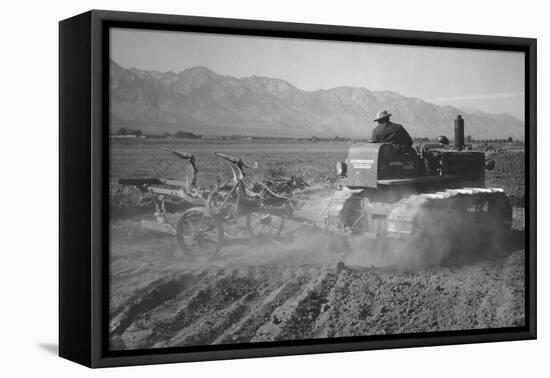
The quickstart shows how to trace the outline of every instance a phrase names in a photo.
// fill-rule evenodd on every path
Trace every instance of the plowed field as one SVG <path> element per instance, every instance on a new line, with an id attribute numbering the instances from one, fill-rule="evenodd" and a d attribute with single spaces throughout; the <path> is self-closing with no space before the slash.
<path id="1" fill-rule="evenodd" d="M 505 256 L 492 259 L 483 259 L 455 266 L 444 266 L 406 273 L 395 269 L 377 252 L 366 245 L 361 254 L 345 252 L 335 243 L 330 243 L 318 233 L 303 229 L 282 240 L 241 243 L 224 248 L 217 257 L 209 261 L 190 261 L 179 253 L 173 237 L 151 233 L 140 228 L 141 213 L 132 211 L 111 221 L 110 299 L 110 343 L 113 350 L 322 338 L 522 326 L 525 320 L 524 285 L 524 211 L 521 206 L 514 208 L 514 227 Z M 327 188 L 321 188 L 318 194 L 302 198 L 299 205 L 313 216 L 322 205 Z M 506 185 L 510 182 L 505 169 L 488 177 L 491 186 Z M 339 261 L 345 262 L 344 268 L 336 269 Z M 523 195 L 517 190 L 512 195 Z M 132 176 L 126 172 L 120 176 Z"/>

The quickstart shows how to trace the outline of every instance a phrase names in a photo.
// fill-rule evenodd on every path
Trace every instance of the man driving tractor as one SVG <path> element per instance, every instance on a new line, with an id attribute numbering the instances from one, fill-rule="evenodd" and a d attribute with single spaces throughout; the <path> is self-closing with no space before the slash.
<path id="1" fill-rule="evenodd" d="M 375 121 L 379 125 L 373 130 L 372 135 L 371 142 L 376 143 L 391 143 L 397 145 L 401 151 L 406 152 L 410 151 L 413 142 L 411 137 L 402 125 L 390 121 L 391 114 L 385 110 L 378 112 Z"/>

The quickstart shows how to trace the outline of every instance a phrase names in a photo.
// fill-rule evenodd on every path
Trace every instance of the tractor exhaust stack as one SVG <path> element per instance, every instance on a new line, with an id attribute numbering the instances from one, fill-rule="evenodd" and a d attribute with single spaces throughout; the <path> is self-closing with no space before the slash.
<path id="1" fill-rule="evenodd" d="M 454 128 L 455 134 L 454 141 L 454 145 L 457 150 L 462 150 L 464 146 L 465 142 L 464 141 L 464 120 L 461 115 L 457 115 L 457 117 L 454 121 Z"/>

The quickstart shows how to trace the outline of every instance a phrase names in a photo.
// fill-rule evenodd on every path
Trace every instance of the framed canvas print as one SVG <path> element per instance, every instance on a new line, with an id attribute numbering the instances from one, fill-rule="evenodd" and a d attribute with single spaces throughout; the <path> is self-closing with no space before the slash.
<path id="1" fill-rule="evenodd" d="M 60 356 L 91 367 L 161 363 L 527 339 L 536 338 L 535 151 L 536 121 L 536 40 L 532 39 L 102 11 L 92 11 L 60 22 Z"/>

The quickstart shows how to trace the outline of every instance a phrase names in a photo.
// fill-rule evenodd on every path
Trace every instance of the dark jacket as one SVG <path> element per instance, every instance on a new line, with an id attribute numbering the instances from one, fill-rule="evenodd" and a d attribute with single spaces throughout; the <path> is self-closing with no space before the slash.
<path id="1" fill-rule="evenodd" d="M 388 121 L 382 124 L 381 124 L 374 129 L 372 133 L 372 142 L 377 143 L 390 143 L 398 145 L 402 147 L 406 147 L 410 148 L 413 142 L 411 137 L 402 125 Z"/>

